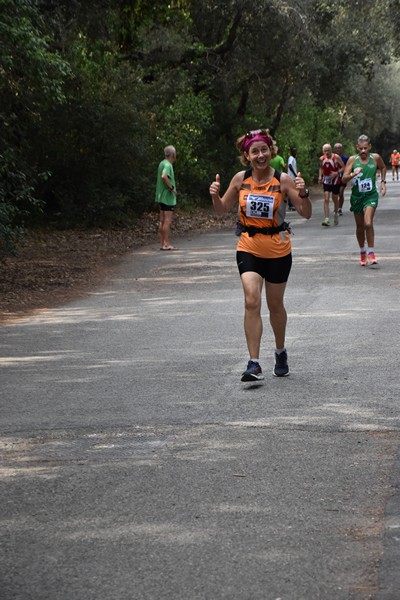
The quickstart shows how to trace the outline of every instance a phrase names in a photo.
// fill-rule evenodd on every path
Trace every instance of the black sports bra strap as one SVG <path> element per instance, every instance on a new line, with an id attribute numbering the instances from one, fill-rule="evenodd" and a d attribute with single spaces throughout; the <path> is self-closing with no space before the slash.
<path id="1" fill-rule="evenodd" d="M 244 172 L 243 181 L 245 180 L 252 175 L 252 168 L 251 168 L 249 169 L 248 169 Z M 274 174 L 273 177 L 275 177 L 280 183 L 281 176 L 281 172 L 274 170 Z"/>

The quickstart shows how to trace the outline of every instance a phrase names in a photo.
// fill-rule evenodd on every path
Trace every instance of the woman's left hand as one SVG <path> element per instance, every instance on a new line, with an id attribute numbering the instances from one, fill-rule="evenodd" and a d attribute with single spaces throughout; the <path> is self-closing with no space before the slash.
<path id="1" fill-rule="evenodd" d="M 311 218 L 312 212 L 312 207 L 307 189 L 305 183 L 304 179 L 302 177 L 299 171 L 294 181 L 295 193 L 292 186 L 289 196 L 298 213 L 303 217 L 307 219 Z"/>
<path id="2" fill-rule="evenodd" d="M 295 183 L 296 190 L 300 193 L 305 191 L 306 187 L 304 179 L 302 177 L 300 172 L 299 171 L 294 181 Z"/>

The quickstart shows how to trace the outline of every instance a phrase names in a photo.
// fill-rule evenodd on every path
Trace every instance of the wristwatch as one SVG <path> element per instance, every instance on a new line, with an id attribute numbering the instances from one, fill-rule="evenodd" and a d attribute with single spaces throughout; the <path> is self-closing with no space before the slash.
<path id="1" fill-rule="evenodd" d="M 300 198 L 304 198 L 309 197 L 310 193 L 309 195 L 309 189 L 307 188 L 304 190 L 305 194 L 303 195 L 301 195 L 299 191 L 299 194 L 298 194 Z"/>

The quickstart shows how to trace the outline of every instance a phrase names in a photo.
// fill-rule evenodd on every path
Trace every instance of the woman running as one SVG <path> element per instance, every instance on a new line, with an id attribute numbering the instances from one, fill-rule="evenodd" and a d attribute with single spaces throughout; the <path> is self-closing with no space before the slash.
<path id="1" fill-rule="evenodd" d="M 290 231 L 285 219 L 288 198 L 299 214 L 308 220 L 312 215 L 312 207 L 304 180 L 299 172 L 294 181 L 285 173 L 280 173 L 270 166 L 270 161 L 274 154 L 274 142 L 267 129 L 258 129 L 247 133 L 236 140 L 236 146 L 241 154 L 241 161 L 248 169 L 239 172 L 233 177 L 225 194 L 220 197 L 220 176 L 216 174 L 216 179 L 209 187 L 215 211 L 219 214 L 227 213 L 239 202 L 239 226 L 241 233 L 237 248 L 237 262 L 243 288 L 245 305 L 244 327 L 249 355 L 247 367 L 241 377 L 241 381 L 248 382 L 264 379 L 259 357 L 263 324 L 261 316 L 261 302 L 263 285 L 265 280 L 266 298 L 271 326 L 275 337 L 275 363 L 273 374 L 278 377 L 289 376 L 289 369 L 285 341 L 287 315 L 284 303 L 284 294 L 292 263 Z"/>

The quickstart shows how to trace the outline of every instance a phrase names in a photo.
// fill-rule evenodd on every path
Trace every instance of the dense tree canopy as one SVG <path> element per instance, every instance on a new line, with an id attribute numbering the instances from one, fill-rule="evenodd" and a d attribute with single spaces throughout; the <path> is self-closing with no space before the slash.
<path id="1" fill-rule="evenodd" d="M 98 0 L 95 5 L 84 0 L 0 0 L 0 252 L 12 250 L 23 224 L 53 223 L 59 226 L 129 223 L 138 214 L 153 207 L 155 171 L 165 145 L 173 142 L 178 152 L 176 171 L 181 206 L 208 202 L 208 184 L 216 172 L 222 173 L 224 186 L 238 167 L 234 141 L 245 130 L 262 125 L 270 128 L 277 140 L 282 154 L 287 157 L 290 145 L 296 145 L 302 173 L 310 183 L 317 173 L 317 159 L 322 143 L 341 141 L 350 153 L 360 132 L 371 135 L 377 148 L 385 157 L 397 139 L 399 127 L 399 94 L 400 14 L 395 0 L 354 0 L 350 3 L 345 0 L 225 0 Z"/>

